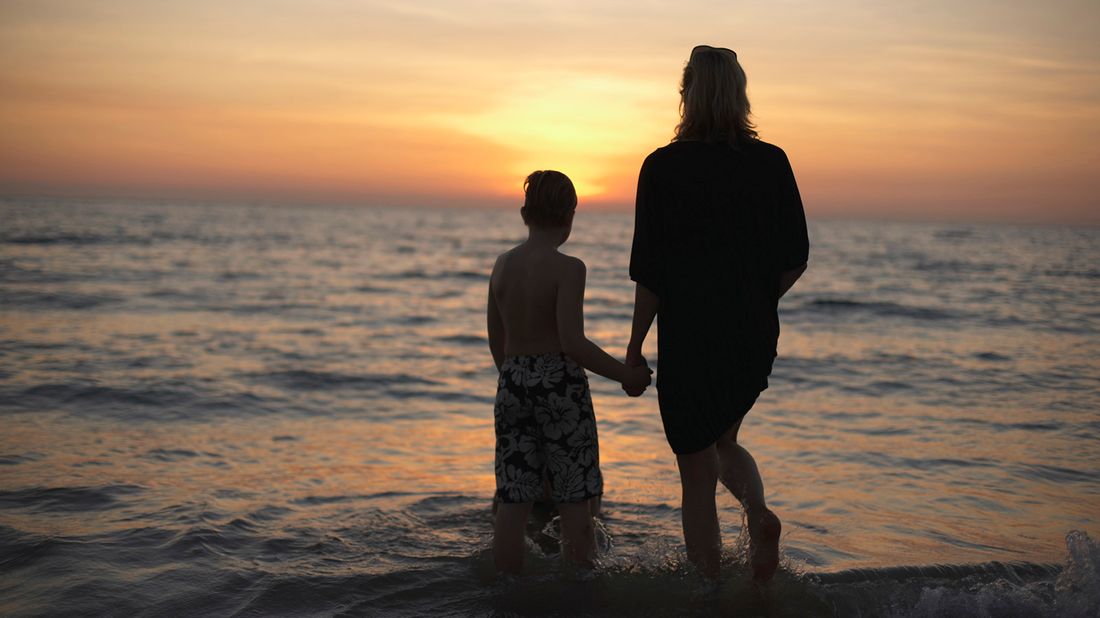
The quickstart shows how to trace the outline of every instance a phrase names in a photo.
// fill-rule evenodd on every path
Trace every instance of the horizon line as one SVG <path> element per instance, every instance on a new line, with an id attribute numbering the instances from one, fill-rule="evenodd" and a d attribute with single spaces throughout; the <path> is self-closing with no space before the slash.
<path id="1" fill-rule="evenodd" d="M 392 210 L 409 209 L 441 211 L 446 210 L 502 211 L 513 208 L 518 212 L 523 201 L 519 198 L 513 203 L 500 197 L 480 199 L 466 197 L 446 200 L 408 196 L 366 196 L 358 198 L 332 198 L 296 196 L 281 198 L 270 196 L 261 197 L 249 195 L 216 197 L 208 195 L 180 196 L 128 194 L 101 195 L 89 194 L 0 193 L 0 203 L 8 204 L 22 200 L 37 202 L 53 201 L 71 205 L 77 203 L 133 205 L 199 207 L 225 206 L 230 207 L 291 209 L 295 208 L 370 209 Z M 824 222 L 835 221 L 959 225 L 1044 226 L 1100 228 L 1100 205 L 1092 218 L 1057 217 L 983 216 L 970 212 L 954 217 L 923 216 L 919 214 L 900 210 L 893 214 L 880 210 L 869 212 L 856 207 L 847 212 L 834 210 L 822 212 L 806 207 L 807 220 Z M 588 199 L 589 207 L 580 209 L 582 213 L 606 215 L 629 215 L 633 213 L 634 205 L 620 202 L 604 202 Z"/>

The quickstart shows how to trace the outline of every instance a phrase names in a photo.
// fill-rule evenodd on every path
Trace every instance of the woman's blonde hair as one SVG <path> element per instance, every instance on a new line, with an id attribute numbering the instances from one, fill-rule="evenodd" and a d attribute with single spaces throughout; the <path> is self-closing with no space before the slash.
<path id="1" fill-rule="evenodd" d="M 710 142 L 723 142 L 731 144 L 757 138 L 755 127 L 749 119 L 750 107 L 746 91 L 747 82 L 745 73 L 732 50 L 700 45 L 693 49 L 684 70 L 681 85 L 680 122 L 676 127 L 674 141 L 685 140 L 698 140 Z"/>

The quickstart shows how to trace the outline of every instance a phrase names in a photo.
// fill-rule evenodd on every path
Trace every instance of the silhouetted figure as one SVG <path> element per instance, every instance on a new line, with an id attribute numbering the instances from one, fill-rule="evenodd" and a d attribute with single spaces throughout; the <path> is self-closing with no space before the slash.
<path id="1" fill-rule="evenodd" d="M 779 519 L 766 507 L 761 477 L 751 454 L 736 442 L 741 422 L 768 383 L 779 334 L 777 302 L 807 268 L 808 240 L 804 212 L 789 161 L 782 149 L 759 140 L 749 118 L 745 75 L 732 50 L 700 46 L 693 49 L 681 81 L 681 120 L 672 143 L 649 154 L 639 173 L 630 275 L 637 284 L 632 333 L 626 364 L 642 364 L 641 347 L 656 314 L 659 325 L 657 390 L 666 437 L 676 456 L 682 482 L 682 518 L 688 557 L 706 575 L 717 577 L 721 545 L 715 499 L 718 478 L 744 506 L 749 529 L 752 567 L 757 580 L 770 580 L 778 565 Z"/>
<path id="2" fill-rule="evenodd" d="M 495 468 L 498 503 L 495 514 L 493 553 L 497 570 L 515 574 L 523 566 L 525 525 L 534 504 L 548 492 L 560 515 L 562 554 L 574 564 L 592 567 L 595 548 L 592 501 L 603 493 L 603 480 L 599 465 L 596 424 L 585 368 L 621 383 L 628 392 L 638 393 L 651 383 L 650 370 L 644 366 L 627 367 L 586 338 L 583 326 L 583 304 L 586 270 L 583 261 L 557 251 L 570 235 L 577 199 L 573 184 L 565 175 L 554 171 L 533 172 L 525 182 L 525 203 L 521 213 L 530 233 L 526 241 L 497 257 L 490 280 L 487 313 L 489 346 L 500 374 L 494 411 L 496 443 Z"/>

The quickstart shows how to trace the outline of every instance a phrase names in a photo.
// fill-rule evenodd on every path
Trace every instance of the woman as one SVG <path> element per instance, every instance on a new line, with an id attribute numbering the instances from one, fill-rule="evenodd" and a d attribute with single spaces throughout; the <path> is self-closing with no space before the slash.
<path id="1" fill-rule="evenodd" d="M 682 521 L 688 557 L 705 575 L 717 578 L 721 545 L 715 499 L 718 478 L 744 506 L 749 531 L 751 561 L 755 579 L 768 581 L 777 569 L 780 520 L 766 507 L 761 477 L 751 454 L 736 442 L 741 422 L 768 383 L 779 333 L 777 302 L 806 269 L 808 242 L 804 212 L 789 161 L 781 149 L 760 140 L 750 121 L 745 74 L 732 50 L 699 45 L 692 52 L 681 81 L 681 118 L 672 143 L 649 154 L 641 169 L 637 193 L 635 228 L 629 274 L 637 284 L 632 333 L 626 364 L 642 364 L 641 347 L 655 316 L 659 316 L 659 365 L 657 383 L 660 411 L 667 439 L 676 456 L 682 484 Z"/>

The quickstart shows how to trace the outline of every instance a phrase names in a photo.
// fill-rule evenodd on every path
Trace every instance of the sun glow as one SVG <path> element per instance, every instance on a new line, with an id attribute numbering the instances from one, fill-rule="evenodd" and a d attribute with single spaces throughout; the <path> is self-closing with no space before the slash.
<path id="1" fill-rule="evenodd" d="M 499 145 L 513 154 L 506 173 L 520 178 L 537 169 L 556 169 L 570 175 L 580 197 L 597 197 L 607 194 L 610 178 L 616 174 L 622 153 L 635 153 L 639 164 L 644 155 L 671 132 L 671 127 L 661 128 L 658 119 L 669 118 L 668 108 L 676 99 L 652 81 L 628 79 L 611 75 L 596 75 L 562 72 L 528 73 L 505 91 L 505 95 L 477 113 L 441 115 L 433 119 L 443 127 Z M 514 183 L 509 183 L 506 191 L 514 191 Z"/>
<path id="2" fill-rule="evenodd" d="M 706 0 L 684 5 L 601 5 L 533 0 L 499 11 L 468 1 L 313 3 L 290 0 L 275 7 L 253 0 L 233 3 L 51 0 L 0 5 L 0 136 L 0 193 L 325 200 L 370 204 L 515 205 L 524 176 L 536 169 L 557 169 L 569 175 L 587 204 L 629 209 L 640 164 L 649 151 L 668 143 L 677 118 L 678 82 L 687 51 L 699 41 L 735 47 L 749 75 L 749 93 L 761 135 L 788 151 L 810 215 L 1012 217 L 1100 222 L 1100 177 L 1093 172 L 1100 157 L 1100 49 L 1094 43 L 1098 6 L 1055 0 L 1054 6 L 1012 0 L 985 11 L 939 0 L 916 12 L 904 5 L 874 6 L 859 0 L 826 10 L 813 3 L 738 7 Z"/>

